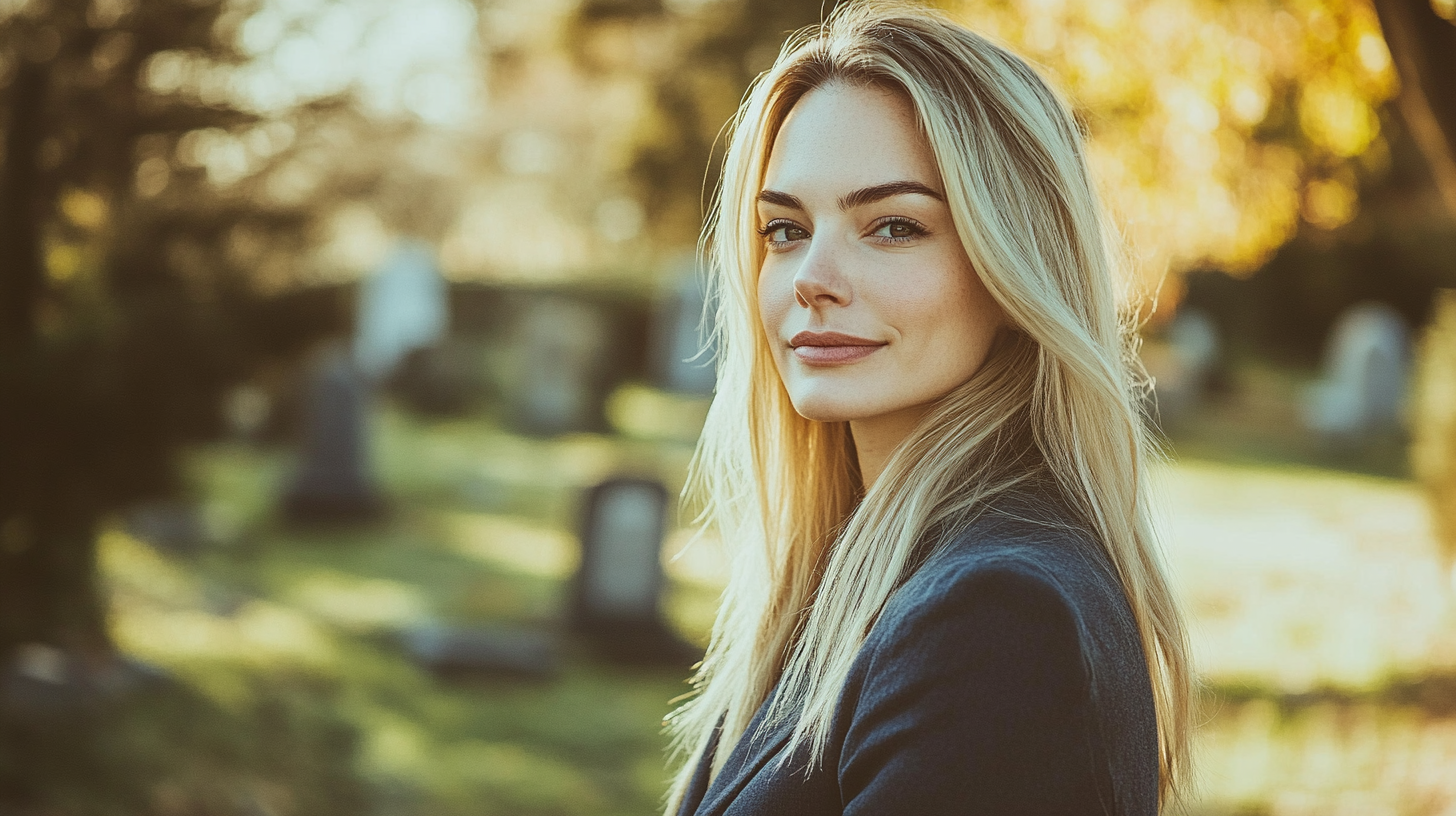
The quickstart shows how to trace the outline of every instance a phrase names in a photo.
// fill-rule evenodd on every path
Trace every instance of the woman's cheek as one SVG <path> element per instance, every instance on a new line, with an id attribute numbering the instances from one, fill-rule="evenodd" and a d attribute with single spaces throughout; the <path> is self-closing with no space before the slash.
<path id="1" fill-rule="evenodd" d="M 758 281 L 758 293 L 760 317 L 766 334 L 772 346 L 792 303 L 792 280 L 779 265 L 766 263 L 762 269 Z"/>

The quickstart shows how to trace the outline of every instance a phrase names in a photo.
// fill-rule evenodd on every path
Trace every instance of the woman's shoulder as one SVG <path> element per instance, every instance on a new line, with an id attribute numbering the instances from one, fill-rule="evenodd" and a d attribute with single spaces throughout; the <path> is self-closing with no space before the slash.
<path id="1" fill-rule="evenodd" d="M 1116 575 L 1092 534 L 1065 516 L 1004 507 L 988 511 L 952 535 L 894 594 L 868 636 L 845 685 L 840 702 L 840 783 L 845 795 L 883 804 L 913 800 L 919 790 L 942 789 L 933 803 L 915 812 L 944 812 L 934 803 L 976 801 L 988 812 L 1009 812 L 1032 802 L 1044 802 L 1047 812 L 1097 810 L 1086 805 L 1100 800 L 1109 814 L 1153 813 L 1157 802 L 1157 737 L 1150 683 L 1136 623 Z"/>
<path id="2" fill-rule="evenodd" d="M 932 554 L 893 595 L 876 627 L 881 636 L 889 636 L 910 618 L 946 612 L 991 598 L 1024 606 L 1062 608 L 1080 630 L 1118 624 L 1135 627 L 1115 570 L 1094 535 L 1061 505 L 1028 501 L 1021 495 L 1016 500 L 991 506 L 965 526 L 944 536 Z"/>

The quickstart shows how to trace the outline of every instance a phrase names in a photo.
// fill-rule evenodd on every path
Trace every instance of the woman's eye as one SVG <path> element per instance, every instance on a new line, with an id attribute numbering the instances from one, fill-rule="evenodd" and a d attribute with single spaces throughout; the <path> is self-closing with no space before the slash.
<path id="1" fill-rule="evenodd" d="M 892 219 L 880 223 L 871 234 L 875 237 L 896 240 L 910 239 L 925 234 L 925 229 L 915 222 L 907 219 Z"/>
<path id="2" fill-rule="evenodd" d="M 794 224 L 786 222 L 771 222 L 759 231 L 769 242 L 780 244 L 807 239 L 809 235 L 807 230 Z"/>

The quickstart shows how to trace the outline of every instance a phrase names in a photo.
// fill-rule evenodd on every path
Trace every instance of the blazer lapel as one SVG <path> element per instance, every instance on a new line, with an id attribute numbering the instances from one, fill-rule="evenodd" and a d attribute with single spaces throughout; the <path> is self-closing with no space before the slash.
<path id="1" fill-rule="evenodd" d="M 723 720 L 721 716 L 709 739 L 708 745 L 700 756 L 692 778 L 678 810 L 676 816 L 694 816 L 707 793 L 712 760 L 715 754 L 721 734 Z"/>
<path id="2" fill-rule="evenodd" d="M 724 811 L 743 788 L 779 751 L 787 742 L 792 733 L 792 722 L 782 721 L 767 729 L 763 729 L 763 721 L 774 694 L 770 694 L 769 698 L 762 704 L 745 730 L 744 735 L 734 747 L 719 773 L 708 788 L 696 810 L 686 811 L 697 816 L 717 816 Z M 711 762 L 712 754 L 705 752 L 702 762 Z M 697 773 L 706 774 L 701 764 Z M 714 739 L 716 750 L 718 740 Z"/>

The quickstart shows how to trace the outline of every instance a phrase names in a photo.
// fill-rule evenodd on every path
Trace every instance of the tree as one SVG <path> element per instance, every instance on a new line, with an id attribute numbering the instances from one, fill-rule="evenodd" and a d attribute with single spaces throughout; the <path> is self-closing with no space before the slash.
<path id="1" fill-rule="evenodd" d="M 704 4 L 695 13 L 675 14 L 659 3 L 591 0 L 580 5 L 576 16 L 578 58 L 590 61 L 593 39 L 622 26 L 668 28 L 661 38 L 677 45 L 668 58 L 650 66 L 640 79 L 647 87 L 652 101 L 635 134 L 635 148 L 626 168 L 646 211 L 652 240 L 674 251 L 693 244 L 704 221 L 706 198 L 718 176 L 724 148 L 719 136 L 753 78 L 770 65 L 786 35 L 819 20 L 837 7 L 837 0 L 740 0 L 736 2 Z"/>
<path id="2" fill-rule="evenodd" d="M 1447 208 L 1456 218 L 1456 5 L 1438 0 L 1374 0 L 1401 82 L 1397 105 L 1431 170 L 1432 176 Z"/>
<path id="3" fill-rule="evenodd" d="M 251 8 L 222 0 L 144 0 L 134 2 L 12 4 L 0 19 L 0 105 L 4 150 L 0 179 L 0 647 L 0 659 L 28 641 L 57 645 L 104 663 L 110 653 L 104 606 L 96 583 L 94 545 L 98 525 L 110 513 L 179 487 L 178 454 L 183 447 L 220 431 L 220 395 L 263 363 L 293 354 L 318 332 L 331 329 L 329 294 L 278 293 L 308 238 L 314 211 L 268 171 L 301 144 L 300 128 L 343 107 L 336 99 L 305 106 L 280 119 L 249 110 L 228 93 L 227 70 L 247 58 L 233 43 Z"/>
<path id="4" fill-rule="evenodd" d="M 1446 208 L 1456 218 L 1456 23 L 1456 5 L 1421 0 L 1375 0 L 1401 82 L 1398 104 L 1401 114 L 1426 161 Z M 1412 391 L 1412 467 L 1427 492 L 1447 569 L 1456 561 L 1456 402 L 1452 398 L 1456 380 L 1452 365 L 1456 360 L 1456 293 L 1448 289 L 1437 294 L 1432 317 L 1417 347 L 1415 382 Z M 1456 590 L 1456 571 L 1451 572 L 1452 586 Z"/>

